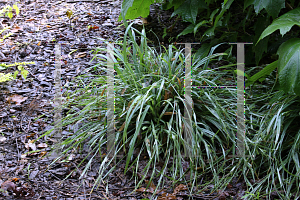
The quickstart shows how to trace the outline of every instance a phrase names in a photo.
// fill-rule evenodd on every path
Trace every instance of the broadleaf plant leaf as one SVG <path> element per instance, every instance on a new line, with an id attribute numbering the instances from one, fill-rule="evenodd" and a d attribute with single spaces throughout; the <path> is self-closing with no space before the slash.
<path id="1" fill-rule="evenodd" d="M 169 1 L 164 4 L 163 4 L 162 8 L 165 10 L 169 10 L 170 8 L 174 7 L 174 10 L 177 10 L 179 6 L 183 4 L 184 2 L 184 0 L 171 0 Z"/>
<path id="2" fill-rule="evenodd" d="M 278 70 L 279 78 L 280 88 L 287 93 L 294 93 L 299 96 L 300 96 L 300 39 L 298 38 L 294 38 L 287 41 L 280 46 L 277 52 L 279 56 Z"/>
<path id="3" fill-rule="evenodd" d="M 25 79 L 26 79 L 29 72 L 27 70 L 23 69 L 22 71 L 21 69 L 21 74 L 24 78 Z"/>
<path id="4" fill-rule="evenodd" d="M 121 16 L 122 16 L 122 12 L 123 13 L 126 15 L 128 11 L 129 8 L 133 6 L 132 5 L 134 1 L 135 0 L 124 0 L 122 4 L 120 16 L 119 17 L 119 21 Z"/>
<path id="5" fill-rule="evenodd" d="M 285 8 L 285 0 L 255 0 L 251 3 L 254 5 L 254 8 L 257 15 L 264 7 L 268 14 L 274 18 L 276 18 L 277 17 L 279 13 L 282 8 Z M 250 1 L 247 1 L 247 5 L 249 2 Z"/>
<path id="6" fill-rule="evenodd" d="M 73 14 L 72 10 L 68 10 L 67 12 L 66 10 L 66 15 L 70 20 Z"/>
<path id="7" fill-rule="evenodd" d="M 11 19 L 13 16 L 12 10 L 11 12 L 10 10 L 7 14 L 7 16 Z"/>
<path id="8" fill-rule="evenodd" d="M 198 12 L 199 8 L 203 8 L 206 9 L 208 8 L 206 4 L 203 0 L 186 0 L 178 9 L 174 11 L 171 17 L 175 16 L 177 14 L 181 15 L 182 19 L 187 22 L 190 22 L 194 24 L 196 23 L 196 19 Z"/>
<path id="9" fill-rule="evenodd" d="M 178 34 L 177 38 L 182 35 L 185 35 L 193 32 L 195 27 L 193 24 L 191 24 L 186 28 L 179 34 Z"/>
<path id="10" fill-rule="evenodd" d="M 212 37 L 214 34 L 215 27 L 210 27 L 210 28 L 206 30 L 202 37 L 206 36 L 207 37 Z"/>
<path id="11" fill-rule="evenodd" d="M 124 0 L 122 4 L 122 8 L 121 12 L 122 12 L 126 13 L 125 18 L 128 19 L 136 19 L 136 18 L 141 16 L 141 17 L 145 18 L 149 15 L 150 11 L 150 5 L 154 3 L 154 0 Z M 119 20 L 121 20 L 121 15 L 120 13 Z"/>
<path id="12" fill-rule="evenodd" d="M 13 5 L 13 7 L 16 11 L 16 15 L 19 15 L 19 9 L 17 5 L 15 5 L 17 4 Z"/>
<path id="13" fill-rule="evenodd" d="M 268 4 L 265 8 L 268 14 L 273 17 L 273 19 L 277 18 L 279 13 L 282 8 L 285 8 L 285 0 L 269 0 L 268 3 Z"/>
<path id="14" fill-rule="evenodd" d="M 206 20 L 204 20 L 200 22 L 194 27 L 194 37 L 196 33 L 198 28 L 205 24 L 210 23 Z"/>
<path id="15" fill-rule="evenodd" d="M 256 44 L 262 39 L 279 29 L 282 36 L 290 30 L 292 26 L 296 25 L 300 26 L 300 7 L 295 9 L 294 9 L 283 15 L 278 18 L 279 19 L 274 20 L 272 24 L 270 25 L 264 30 Z"/>
<path id="16" fill-rule="evenodd" d="M 249 6 L 253 4 L 254 0 L 245 0 L 244 3 L 244 10 Z"/>

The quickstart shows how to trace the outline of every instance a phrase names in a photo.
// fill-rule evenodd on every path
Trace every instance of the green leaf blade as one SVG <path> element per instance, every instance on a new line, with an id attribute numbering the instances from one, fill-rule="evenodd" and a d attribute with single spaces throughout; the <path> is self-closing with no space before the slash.
<path id="1" fill-rule="evenodd" d="M 24 69 L 25 70 L 21 70 L 21 74 L 24 78 L 25 79 L 26 79 L 29 72 L 28 71 Z"/>
<path id="2" fill-rule="evenodd" d="M 154 3 L 154 0 L 124 0 L 122 8 L 122 12 L 125 12 L 126 14 L 125 18 L 128 19 L 135 19 L 140 16 L 144 18 L 148 16 L 150 12 L 150 5 Z"/>
<path id="3" fill-rule="evenodd" d="M 294 93 L 299 96 L 300 96 L 300 39 L 298 38 L 294 38 L 287 41 L 280 46 L 278 50 L 277 54 L 279 54 L 279 60 L 278 58 L 279 64 L 278 68 L 279 78 L 280 88 L 284 91 L 288 93 Z"/>
<path id="4" fill-rule="evenodd" d="M 191 24 L 186 28 L 179 34 L 178 34 L 177 38 L 182 35 L 185 35 L 193 32 L 195 27 L 193 24 Z"/>
<path id="5" fill-rule="evenodd" d="M 190 22 L 194 24 L 196 23 L 196 18 L 198 13 L 198 9 L 201 8 L 207 9 L 208 8 L 206 4 L 203 0 L 186 0 L 178 9 L 174 11 L 171 17 L 175 16 L 177 14 L 181 15 L 183 20 L 187 22 Z"/>
<path id="6" fill-rule="evenodd" d="M 251 84 L 258 80 L 262 77 L 264 77 L 268 75 L 274 70 L 278 67 L 278 61 L 275 61 L 271 63 L 265 67 L 260 71 L 254 75 L 250 77 L 247 81 L 245 85 L 245 87 L 247 87 Z"/>
<path id="7" fill-rule="evenodd" d="M 273 17 L 273 19 L 277 17 L 280 12 L 281 9 L 284 8 L 285 8 L 285 0 L 268 0 L 270 1 L 266 1 L 264 2 L 268 2 L 268 3 L 265 8 L 268 14 Z"/>
<path id="8" fill-rule="evenodd" d="M 249 1 L 245 2 L 245 7 L 248 6 L 253 3 L 256 14 L 258 14 L 264 7 L 268 14 L 274 18 L 276 18 L 277 17 L 279 13 L 282 8 L 285 8 L 285 0 L 257 0 L 251 1 L 247 0 Z"/>
<path id="9" fill-rule="evenodd" d="M 299 7 L 281 16 L 277 19 L 273 21 L 273 23 L 264 30 L 256 44 L 262 39 L 276 31 L 278 28 L 280 31 L 280 33 L 282 36 L 288 32 L 292 27 L 292 26 L 296 25 L 300 26 L 300 7 Z"/>
<path id="10" fill-rule="evenodd" d="M 14 3 L 13 7 L 16 11 L 16 14 L 19 15 L 19 9 L 17 5 L 15 4 Z"/>

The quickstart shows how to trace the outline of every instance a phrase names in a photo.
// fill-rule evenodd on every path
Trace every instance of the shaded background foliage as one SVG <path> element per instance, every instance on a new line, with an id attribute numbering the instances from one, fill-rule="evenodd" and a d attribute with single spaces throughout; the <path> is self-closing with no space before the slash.
<path id="1" fill-rule="evenodd" d="M 210 48 L 215 45 L 224 42 L 253 42 L 253 45 L 248 46 L 246 52 L 246 66 L 254 66 L 260 64 L 267 64 L 274 62 L 272 66 L 266 66 L 267 72 L 271 72 L 271 68 L 275 70 L 274 65 L 277 65 L 279 78 L 280 89 L 291 94 L 295 94 L 300 95 L 300 68 L 298 63 L 299 45 L 299 40 L 295 39 L 299 36 L 300 16 L 300 2 L 296 1 L 280 0 L 273 1 L 269 0 L 246 0 L 242 1 L 226 0 L 170 0 L 159 2 L 152 0 L 123 0 L 122 12 L 126 13 L 126 19 L 134 19 L 138 17 L 147 17 L 149 14 L 150 5 L 156 3 L 161 3 L 161 8 L 165 10 L 173 9 L 173 13 L 170 17 L 178 16 L 182 18 L 183 22 L 188 22 L 190 23 L 177 37 L 193 33 L 195 37 L 199 42 L 208 43 Z M 265 73 L 260 73 L 261 77 L 268 75 L 265 69 Z M 249 78 L 248 83 L 252 83 L 254 79 Z M 281 30 L 279 34 L 276 30 Z"/>

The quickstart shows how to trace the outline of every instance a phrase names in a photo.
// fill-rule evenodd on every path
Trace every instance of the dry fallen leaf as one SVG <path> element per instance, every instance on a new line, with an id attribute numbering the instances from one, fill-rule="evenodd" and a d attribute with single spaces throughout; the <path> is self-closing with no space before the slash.
<path id="1" fill-rule="evenodd" d="M 16 177 L 12 178 L 12 181 L 16 182 L 21 178 L 17 178 Z"/>
<path id="2" fill-rule="evenodd" d="M 176 114 L 176 112 L 172 113 L 174 112 L 165 112 L 164 115 L 171 115 Z"/>
<path id="3" fill-rule="evenodd" d="M 176 194 L 164 193 L 162 195 L 157 198 L 157 200 L 176 200 L 177 198 L 176 199 Z"/>
<path id="4" fill-rule="evenodd" d="M 78 17 L 74 17 L 72 20 L 72 22 L 76 21 L 80 18 Z"/>
<path id="5" fill-rule="evenodd" d="M 148 23 L 147 19 L 146 19 L 142 17 L 141 16 L 141 20 L 143 24 L 148 24 Z"/>
<path id="6" fill-rule="evenodd" d="M 146 188 L 142 187 L 141 188 L 134 190 L 137 192 L 146 192 L 153 193 L 154 192 L 153 188 L 150 188 L 146 190 Z"/>
<path id="7" fill-rule="evenodd" d="M 34 142 L 36 140 L 29 140 L 28 143 L 25 144 L 25 147 L 29 150 L 30 147 L 34 152 L 36 150 L 36 146 Z"/>
<path id="8" fill-rule="evenodd" d="M 79 53 L 74 57 L 76 58 L 85 57 L 86 55 L 86 53 L 84 51 L 83 53 Z"/>
<path id="9" fill-rule="evenodd" d="M 118 131 L 122 131 L 123 130 L 125 126 L 125 122 L 124 122 Z"/>
<path id="10" fill-rule="evenodd" d="M 5 182 L 1 184 L 1 189 L 7 191 L 15 191 L 16 189 L 16 185 L 12 182 L 9 180 L 5 181 Z"/>
<path id="11" fill-rule="evenodd" d="M 39 157 L 42 157 L 46 155 L 48 153 L 46 151 L 42 151 L 41 153 L 40 151 Z"/>
<path id="12" fill-rule="evenodd" d="M 29 135 L 25 137 L 28 138 L 32 137 L 36 135 L 36 133 L 32 133 Z"/>
<path id="13" fill-rule="evenodd" d="M 90 25 L 86 28 L 88 28 L 88 31 L 93 31 L 91 30 L 99 29 L 99 27 L 94 25 Z M 106 25 L 104 24 L 106 23 L 102 24 L 102 25 Z"/>
<path id="14" fill-rule="evenodd" d="M 68 158 L 69 161 L 73 160 L 76 156 L 75 154 L 71 154 Z"/>
<path id="15" fill-rule="evenodd" d="M 22 30 L 22 27 L 20 27 L 16 25 L 15 26 L 11 31 L 11 32 L 15 32 L 14 33 L 19 31 Z"/>
<path id="16" fill-rule="evenodd" d="M 156 188 L 156 187 L 152 181 L 150 183 L 150 189 L 151 187 L 154 191 Z M 145 183 L 148 184 L 149 182 L 149 180 L 145 180 Z"/>
<path id="17" fill-rule="evenodd" d="M 182 190 L 188 190 L 187 186 L 182 184 L 178 185 L 174 190 L 174 192 L 175 194 L 181 191 Z"/>
<path id="18" fill-rule="evenodd" d="M 8 101 L 11 101 L 16 102 L 16 105 L 21 105 L 21 103 L 25 101 L 28 97 L 24 97 L 20 95 L 18 95 L 16 94 L 11 96 L 5 99 Z"/>
<path id="19" fill-rule="evenodd" d="M 0 136 L 0 142 L 4 142 L 6 139 L 4 136 Z"/>
<path id="20" fill-rule="evenodd" d="M 41 143 L 37 145 L 37 148 L 47 148 L 49 146 L 45 143 Z"/>

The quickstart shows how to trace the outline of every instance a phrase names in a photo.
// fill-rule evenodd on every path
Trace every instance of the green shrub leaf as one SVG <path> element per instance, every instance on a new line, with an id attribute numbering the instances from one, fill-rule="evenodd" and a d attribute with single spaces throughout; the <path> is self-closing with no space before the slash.
<path id="1" fill-rule="evenodd" d="M 207 29 L 203 35 L 204 36 L 210 37 L 214 35 L 214 33 L 215 27 L 210 27 L 212 28 Z"/>
<path id="2" fill-rule="evenodd" d="M 18 75 L 19 71 L 15 71 L 13 77 L 15 80 L 17 75 Z"/>
<path id="3" fill-rule="evenodd" d="M 282 36 L 290 30 L 292 26 L 296 25 L 300 26 L 300 7 L 295 9 L 294 9 L 285 14 L 281 16 L 277 19 L 273 21 L 273 23 L 264 30 L 256 44 L 262 39 L 267 36 L 279 29 Z"/>
<path id="4" fill-rule="evenodd" d="M 204 20 L 200 22 L 194 27 L 194 36 L 196 33 L 198 28 L 205 24 L 210 23 L 206 20 Z"/>
<path id="5" fill-rule="evenodd" d="M 263 8 L 265 8 L 268 14 L 274 18 L 276 18 L 277 17 L 279 13 L 282 8 L 285 8 L 285 0 L 255 0 L 251 3 L 254 4 L 254 8 L 257 15 Z M 248 0 L 247 4 L 249 2 Z"/>
<path id="6" fill-rule="evenodd" d="M 193 32 L 195 27 L 193 24 L 191 24 L 186 28 L 179 34 L 178 34 L 177 38 L 182 35 L 185 35 Z"/>
<path id="7" fill-rule="evenodd" d="M 189 22 L 193 23 L 194 25 L 196 22 L 196 18 L 198 13 L 198 9 L 200 8 L 204 8 L 206 9 L 208 8 L 204 1 L 202 0 L 186 0 L 177 10 L 176 9 L 172 15 L 172 17 L 176 15 L 177 14 L 181 15 L 183 20 Z"/>
<path id="8" fill-rule="evenodd" d="M 9 81 L 13 79 L 12 75 L 9 73 L 8 74 L 0 73 L 0 83 Z"/>
<path id="9" fill-rule="evenodd" d="M 300 96 L 300 39 L 298 38 L 294 38 L 287 41 L 280 46 L 277 53 L 279 56 L 279 60 L 278 68 L 279 78 L 280 88 L 284 91 L 288 93 L 296 93 L 296 95 Z"/>
<path id="10" fill-rule="evenodd" d="M 13 16 L 12 10 L 11 12 L 10 10 L 7 14 L 7 16 L 11 19 Z"/>
<path id="11" fill-rule="evenodd" d="M 254 0 L 245 0 L 244 3 L 244 10 L 249 6 L 253 4 Z"/>
<path id="12" fill-rule="evenodd" d="M 17 4 L 13 5 L 13 7 L 16 11 L 16 14 L 19 15 L 19 9 L 17 5 L 15 5 Z"/>
<path id="13" fill-rule="evenodd" d="M 70 20 L 73 14 L 72 10 L 68 10 L 67 12 L 66 10 L 66 15 Z"/>
<path id="14" fill-rule="evenodd" d="M 174 5 L 174 10 L 177 10 L 179 6 L 183 4 L 184 2 L 184 0 L 171 0 L 167 2 L 163 5 L 163 9 L 167 10 L 173 7 Z"/>
<path id="15" fill-rule="evenodd" d="M 27 70 L 23 69 L 22 71 L 21 69 L 21 74 L 24 78 L 25 79 L 26 79 L 29 72 Z"/>
<path id="16" fill-rule="evenodd" d="M 150 5 L 154 3 L 154 0 L 124 0 L 122 6 L 122 12 L 126 13 L 125 19 L 134 19 L 141 16 L 142 17 L 144 18 L 148 16 L 150 11 Z M 120 20 L 121 15 L 120 13 L 119 20 Z"/>

